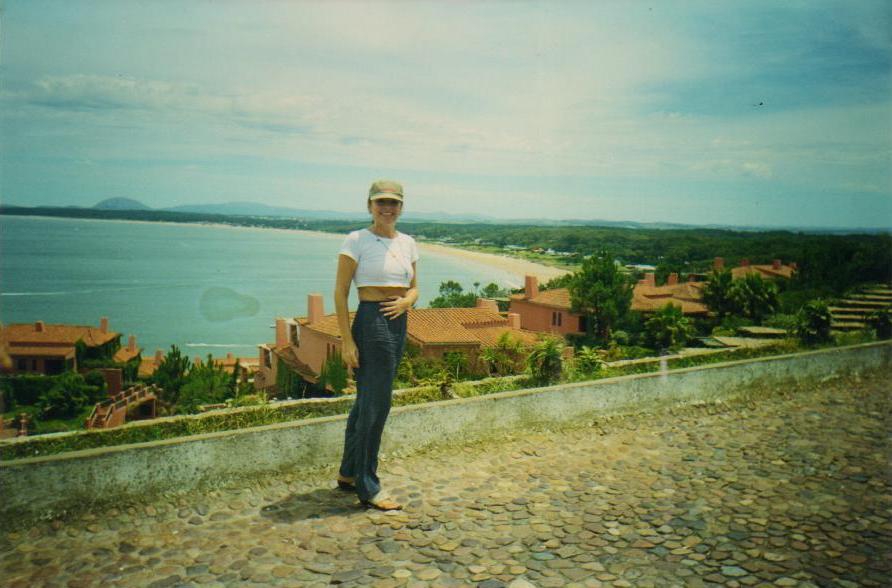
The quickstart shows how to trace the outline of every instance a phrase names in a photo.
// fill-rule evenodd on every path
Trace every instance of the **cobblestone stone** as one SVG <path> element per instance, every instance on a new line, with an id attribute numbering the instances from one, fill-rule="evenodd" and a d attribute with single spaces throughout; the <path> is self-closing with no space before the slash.
<path id="1" fill-rule="evenodd" d="M 352 495 L 333 489 L 332 472 L 278 475 L 246 487 L 217 490 L 200 495 L 179 496 L 46 522 L 0 536 L 0 576 L 8 586 L 327 586 L 506 586 L 514 588 L 557 586 L 884 586 L 890 576 L 888 554 L 892 548 L 892 482 L 888 477 L 892 404 L 889 376 L 829 381 L 814 389 L 787 394 L 784 390 L 757 402 L 679 409 L 649 415 L 599 420 L 597 426 L 550 431 L 538 430 L 476 445 L 439 448 L 397 460 L 384 455 L 380 473 L 391 494 L 406 505 L 406 511 L 387 513 L 361 509 Z"/>

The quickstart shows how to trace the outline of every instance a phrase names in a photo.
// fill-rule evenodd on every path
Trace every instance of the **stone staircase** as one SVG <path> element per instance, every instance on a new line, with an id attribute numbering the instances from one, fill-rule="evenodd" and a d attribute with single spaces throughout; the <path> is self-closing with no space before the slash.
<path id="1" fill-rule="evenodd" d="M 109 428 L 122 425 L 126 421 L 127 409 L 132 405 L 148 403 L 152 403 L 151 412 L 154 416 L 155 410 L 155 403 L 160 391 L 155 385 L 139 385 L 124 391 L 117 395 L 96 404 L 91 414 L 86 420 L 85 425 L 87 429 L 104 428 Z"/>
<path id="2" fill-rule="evenodd" d="M 831 329 L 838 331 L 850 331 L 863 329 L 867 326 L 866 319 L 871 312 L 885 308 L 892 308 L 892 287 L 886 286 L 875 286 L 864 289 L 861 293 L 852 295 L 838 302 L 838 304 L 829 308 L 832 316 Z"/>

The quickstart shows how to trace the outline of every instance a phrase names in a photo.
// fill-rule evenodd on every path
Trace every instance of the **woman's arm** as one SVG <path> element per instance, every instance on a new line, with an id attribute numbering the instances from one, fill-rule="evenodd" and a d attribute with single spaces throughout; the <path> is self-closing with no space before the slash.
<path id="1" fill-rule="evenodd" d="M 334 296 L 337 318 L 342 340 L 342 358 L 347 366 L 354 369 L 358 367 L 358 353 L 352 334 L 349 318 L 348 301 L 351 283 L 358 263 L 348 255 L 340 254 L 339 258 Z"/>
<path id="2" fill-rule="evenodd" d="M 414 305 L 418 298 L 417 279 L 417 265 L 414 261 L 412 264 L 413 270 L 413 276 L 410 283 L 410 286 L 403 297 L 393 296 L 390 301 L 384 302 L 380 305 L 383 307 L 382 314 L 390 319 L 394 319 L 406 312 Z"/>

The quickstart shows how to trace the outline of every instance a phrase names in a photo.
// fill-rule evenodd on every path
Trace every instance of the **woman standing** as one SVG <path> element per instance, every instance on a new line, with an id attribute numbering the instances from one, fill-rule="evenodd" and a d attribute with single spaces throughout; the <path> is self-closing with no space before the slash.
<path id="1" fill-rule="evenodd" d="M 377 473 L 378 455 L 383 428 L 391 407 L 392 386 L 405 344 L 407 312 L 418 298 L 416 274 L 417 248 L 414 238 L 396 231 L 396 222 L 402 211 L 403 189 L 399 182 L 380 180 L 373 183 L 369 192 L 367 207 L 372 216 L 372 224 L 369 228 L 351 232 L 346 238 L 340 250 L 334 298 L 340 331 L 342 335 L 342 356 L 348 367 L 353 368 L 357 389 L 356 399 L 348 417 L 343 457 L 338 476 L 338 487 L 355 490 L 364 505 L 382 510 L 398 510 L 402 506 L 382 493 Z M 360 302 L 351 327 L 348 309 L 350 281 L 355 281 Z"/>

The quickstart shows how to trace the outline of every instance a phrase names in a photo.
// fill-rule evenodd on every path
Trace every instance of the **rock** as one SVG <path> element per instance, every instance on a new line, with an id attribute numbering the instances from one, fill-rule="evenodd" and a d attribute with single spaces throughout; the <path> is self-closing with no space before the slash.
<path id="1" fill-rule="evenodd" d="M 721 572 L 724 576 L 733 577 L 740 577 L 745 576 L 750 574 L 743 568 L 736 566 L 722 566 Z"/>

